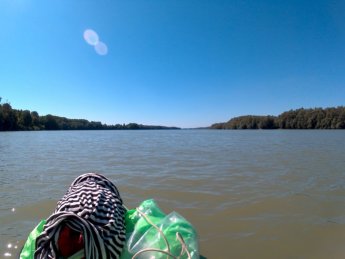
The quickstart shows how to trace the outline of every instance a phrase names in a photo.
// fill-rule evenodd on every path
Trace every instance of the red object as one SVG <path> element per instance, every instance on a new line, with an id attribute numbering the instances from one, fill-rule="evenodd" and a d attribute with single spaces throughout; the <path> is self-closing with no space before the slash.
<path id="1" fill-rule="evenodd" d="M 71 256 L 80 250 L 84 248 L 84 244 L 83 237 L 81 233 L 73 230 L 67 226 L 65 224 L 61 229 L 57 244 L 59 249 L 60 253 L 63 257 L 67 257 Z"/>

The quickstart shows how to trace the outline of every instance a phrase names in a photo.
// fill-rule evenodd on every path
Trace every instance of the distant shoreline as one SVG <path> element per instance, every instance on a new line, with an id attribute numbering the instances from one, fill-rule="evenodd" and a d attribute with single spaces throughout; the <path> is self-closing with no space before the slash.
<path id="1" fill-rule="evenodd" d="M 208 127 L 183 128 L 172 126 L 146 125 L 134 123 L 109 125 L 96 121 L 89 121 L 85 119 L 72 119 L 48 114 L 48 115 L 41 116 L 35 111 L 13 109 L 9 103 L 0 104 L 0 131 L 34 131 L 57 130 L 180 130 L 182 129 L 187 130 L 196 129 L 194 130 L 211 129 L 236 130 L 275 129 L 345 129 L 345 106 L 325 108 L 306 109 L 302 108 L 284 112 L 277 116 L 270 116 L 272 115 L 262 116 L 250 115 L 235 117 L 226 122 L 215 123 Z"/>
<path id="2" fill-rule="evenodd" d="M 257 116 L 251 115 L 235 117 L 226 122 L 220 123 L 216 123 L 210 126 L 210 129 L 234 129 L 232 130 L 241 129 L 345 129 L 345 106 L 340 106 L 338 107 L 322 108 L 306 109 L 302 108 L 285 112 L 277 116 Z"/>
<path id="3" fill-rule="evenodd" d="M 165 130 L 170 129 L 179 130 L 179 127 L 173 127 L 154 125 L 145 125 L 134 123 L 109 125 L 96 121 L 90 121 L 83 119 L 71 119 L 63 117 L 51 115 L 40 116 L 36 111 L 22 110 L 13 109 L 9 103 L 0 104 L 0 131 L 33 131 L 56 130 Z"/>

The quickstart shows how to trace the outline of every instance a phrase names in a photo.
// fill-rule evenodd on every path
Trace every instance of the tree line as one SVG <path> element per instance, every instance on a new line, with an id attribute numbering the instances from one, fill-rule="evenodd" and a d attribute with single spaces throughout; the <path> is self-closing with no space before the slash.
<path id="1" fill-rule="evenodd" d="M 277 116 L 254 116 L 252 115 L 235 117 L 224 123 L 215 123 L 209 128 L 216 129 L 345 129 L 345 106 L 338 106 L 340 107 L 306 109 L 302 108 L 294 110 L 287 111 Z"/>
<path id="2" fill-rule="evenodd" d="M 19 131 L 42 130 L 122 130 L 153 129 L 180 129 L 176 127 L 155 126 L 138 124 L 137 123 L 121 124 L 111 125 L 103 124 L 97 121 L 90 121 L 83 119 L 68 119 L 68 118 L 51 115 L 40 116 L 36 111 L 22 110 L 13 109 L 9 103 L 0 104 L 0 131 Z"/>

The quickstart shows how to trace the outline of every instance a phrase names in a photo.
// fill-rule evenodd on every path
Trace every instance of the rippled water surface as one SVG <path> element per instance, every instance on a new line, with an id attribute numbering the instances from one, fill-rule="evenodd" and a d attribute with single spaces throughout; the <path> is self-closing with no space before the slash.
<path id="1" fill-rule="evenodd" d="M 208 258 L 345 258 L 345 131 L 254 131 L 169 130 L 165 131 L 67 131 L 45 132 L 18 132 L 0 133 L 0 257 L 15 257 L 31 229 L 42 219 L 50 215 L 57 202 L 64 194 L 75 177 L 83 173 L 94 171 L 105 175 L 116 183 L 127 207 L 137 206 L 143 199 L 154 198 L 166 213 L 176 210 L 194 225 L 199 235 L 201 253 Z"/>

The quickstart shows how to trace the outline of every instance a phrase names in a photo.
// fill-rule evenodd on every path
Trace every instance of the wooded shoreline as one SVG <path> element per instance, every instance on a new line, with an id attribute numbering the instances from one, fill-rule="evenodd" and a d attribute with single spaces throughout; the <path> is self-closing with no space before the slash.
<path id="1" fill-rule="evenodd" d="M 145 125 L 134 123 L 109 125 L 96 121 L 90 121 L 83 119 L 72 119 L 51 115 L 40 116 L 36 111 L 22 110 L 13 109 L 9 103 L 0 104 L 0 131 L 22 131 L 55 130 L 150 130 L 157 129 L 161 130 L 168 129 L 181 129 L 177 127 L 171 127 L 151 125 Z"/>
<path id="2" fill-rule="evenodd" d="M 345 129 L 345 106 L 338 106 L 340 107 L 320 108 L 306 109 L 302 108 L 281 113 L 279 116 L 262 116 L 250 115 L 235 117 L 226 122 L 217 123 L 202 129 Z M 85 119 L 72 119 L 48 114 L 48 115 L 41 116 L 35 111 L 13 109 L 9 103 L 0 104 L 0 131 L 22 131 L 45 130 L 132 130 L 171 129 L 182 129 L 178 127 L 172 127 L 152 125 L 144 125 L 135 123 L 110 125 L 104 124 L 98 121 L 89 121 Z"/>
<path id="3" fill-rule="evenodd" d="M 340 107 L 328 108 L 322 108 L 306 109 L 302 108 L 285 112 L 277 116 L 255 116 L 251 115 L 235 117 L 226 122 L 213 124 L 210 128 L 215 129 L 345 129 L 345 107 L 339 106 Z"/>

